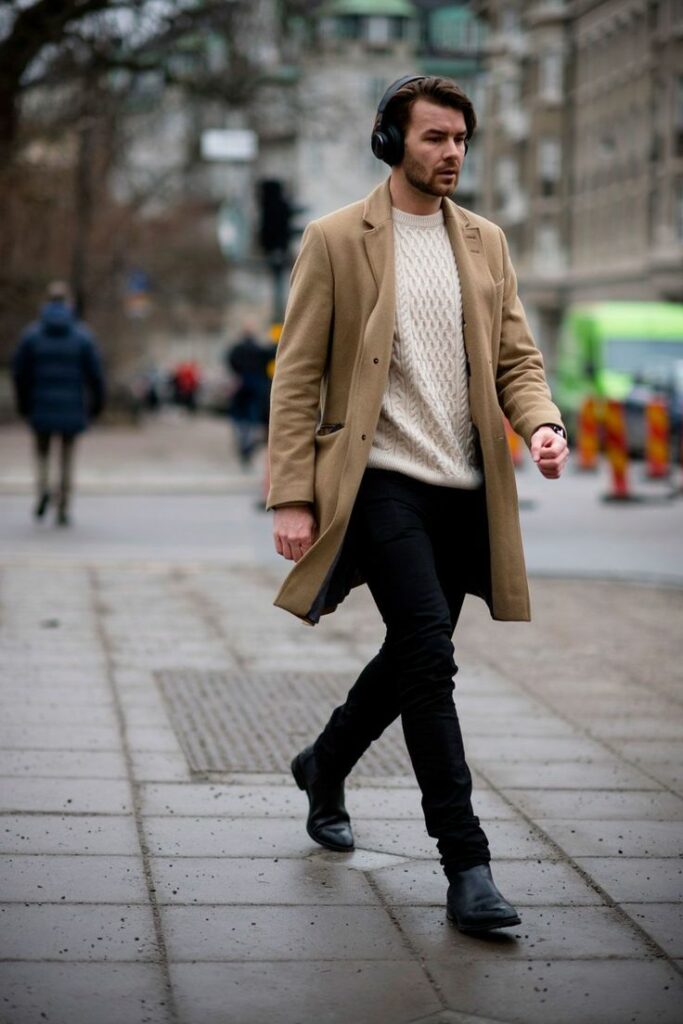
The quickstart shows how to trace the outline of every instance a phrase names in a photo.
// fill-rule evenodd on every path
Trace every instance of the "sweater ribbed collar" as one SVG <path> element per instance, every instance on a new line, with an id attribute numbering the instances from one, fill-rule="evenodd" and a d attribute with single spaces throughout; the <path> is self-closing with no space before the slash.
<path id="1" fill-rule="evenodd" d="M 396 207 L 392 207 L 392 220 L 397 224 L 411 228 L 424 229 L 434 229 L 444 225 L 444 217 L 443 210 L 439 209 L 435 214 L 429 215 L 416 215 L 405 212 Z"/>

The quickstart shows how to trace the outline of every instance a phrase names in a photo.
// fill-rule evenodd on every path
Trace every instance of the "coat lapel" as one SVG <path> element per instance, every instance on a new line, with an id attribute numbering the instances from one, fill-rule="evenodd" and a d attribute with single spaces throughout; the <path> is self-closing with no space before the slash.
<path id="1" fill-rule="evenodd" d="M 367 344 L 377 344 L 381 350 L 390 350 L 393 340 L 395 317 L 395 284 L 393 228 L 391 216 L 391 200 L 388 179 L 368 196 L 363 212 L 363 218 L 366 229 L 363 236 L 363 240 L 370 268 L 377 290 L 377 301 L 368 320 L 365 339 Z"/>
<path id="2" fill-rule="evenodd" d="M 462 216 L 452 203 L 445 201 L 443 205 L 447 230 L 456 261 L 460 282 L 462 301 L 463 322 L 473 324 L 477 302 L 477 284 L 481 279 L 481 271 L 485 265 L 483 250 L 479 229 L 470 225 L 467 219 Z"/>

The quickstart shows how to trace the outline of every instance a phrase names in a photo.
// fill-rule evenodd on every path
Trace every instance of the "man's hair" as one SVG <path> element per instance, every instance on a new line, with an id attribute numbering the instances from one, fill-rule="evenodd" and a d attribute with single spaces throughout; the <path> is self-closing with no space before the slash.
<path id="1" fill-rule="evenodd" d="M 448 107 L 461 111 L 464 117 L 468 140 L 472 138 L 476 128 L 477 120 L 472 102 L 462 89 L 451 78 L 430 76 L 405 84 L 392 98 L 387 105 L 384 117 L 385 124 L 391 123 L 399 129 L 404 138 L 410 119 L 413 104 L 420 98 L 440 106 Z"/>

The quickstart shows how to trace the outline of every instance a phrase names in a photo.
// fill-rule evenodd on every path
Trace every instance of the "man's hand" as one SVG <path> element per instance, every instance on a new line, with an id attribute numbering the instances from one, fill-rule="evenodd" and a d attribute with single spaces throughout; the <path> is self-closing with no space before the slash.
<path id="1" fill-rule="evenodd" d="M 569 449 L 566 439 L 554 431 L 548 426 L 541 426 L 533 434 L 531 440 L 531 455 L 543 476 L 549 479 L 556 479 L 560 477 L 569 455 Z"/>
<path id="2" fill-rule="evenodd" d="M 286 559 L 297 562 L 310 548 L 316 539 L 317 531 L 317 524 L 311 508 L 307 506 L 285 506 L 274 510 L 274 523 L 273 532 L 276 551 Z"/>

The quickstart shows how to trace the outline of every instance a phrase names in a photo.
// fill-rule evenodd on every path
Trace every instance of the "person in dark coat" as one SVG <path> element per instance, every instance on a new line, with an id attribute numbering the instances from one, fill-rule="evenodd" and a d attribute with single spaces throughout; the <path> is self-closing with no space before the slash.
<path id="1" fill-rule="evenodd" d="M 257 338 L 251 325 L 245 325 L 244 334 L 226 354 L 226 366 L 237 376 L 239 383 L 230 403 L 228 413 L 235 426 L 236 442 L 241 463 L 245 466 L 249 465 L 253 454 L 259 443 L 265 441 L 269 414 L 271 380 L 267 368 L 275 357 L 276 345 L 263 343 Z"/>
<path id="2" fill-rule="evenodd" d="M 77 319 L 70 303 L 68 287 L 61 282 L 53 282 L 48 291 L 48 301 L 42 308 L 39 319 L 25 329 L 13 357 L 12 370 L 18 411 L 27 421 L 33 431 L 37 465 L 37 498 L 34 513 L 38 519 L 44 515 L 52 496 L 49 484 L 49 455 L 52 437 L 56 435 L 61 439 L 59 483 L 56 493 L 57 521 L 61 526 L 68 523 L 76 435 L 86 431 L 90 420 L 100 414 L 104 401 L 104 380 L 100 355 L 94 338 L 89 329 Z"/>

